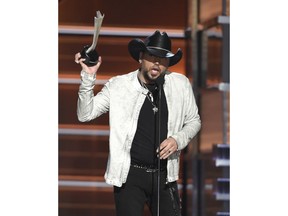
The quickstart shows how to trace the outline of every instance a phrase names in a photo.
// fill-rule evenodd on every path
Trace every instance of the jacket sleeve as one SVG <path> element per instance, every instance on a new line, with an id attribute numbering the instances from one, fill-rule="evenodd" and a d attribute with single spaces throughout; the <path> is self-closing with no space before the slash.
<path id="1" fill-rule="evenodd" d="M 82 122 L 86 122 L 94 119 L 101 115 L 109 110 L 109 88 L 107 82 L 104 86 L 100 92 L 96 95 L 94 95 L 94 89 L 96 78 L 96 74 L 91 75 L 82 70 L 81 73 L 81 82 L 78 93 L 77 110 L 77 112 L 78 120 Z"/>
<path id="2" fill-rule="evenodd" d="M 184 103 L 184 114 L 183 112 L 184 118 L 183 125 L 181 130 L 171 136 L 172 137 L 176 140 L 178 146 L 178 150 L 181 150 L 185 148 L 189 143 L 196 135 L 199 131 L 201 127 L 201 122 L 200 117 L 198 113 L 198 109 L 192 89 L 191 83 L 189 82 L 188 78 L 187 78 L 184 85 L 185 86 Z"/>

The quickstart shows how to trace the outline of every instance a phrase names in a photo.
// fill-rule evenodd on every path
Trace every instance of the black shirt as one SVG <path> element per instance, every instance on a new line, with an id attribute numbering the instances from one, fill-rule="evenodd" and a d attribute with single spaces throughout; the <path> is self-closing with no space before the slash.
<path id="1" fill-rule="evenodd" d="M 138 120 L 137 129 L 132 143 L 131 154 L 131 159 L 132 163 L 151 166 L 152 165 L 157 165 L 157 159 L 156 150 L 158 147 L 158 120 L 159 110 L 154 115 L 152 102 L 148 99 L 147 95 L 140 112 Z M 168 111 L 166 99 L 165 94 L 163 88 L 161 90 L 161 114 L 160 143 L 167 138 L 167 133 Z M 154 103 L 159 109 L 158 98 L 159 93 L 156 84 L 152 84 L 150 85 L 146 84 L 146 87 L 153 93 Z M 167 160 L 161 160 L 161 165 L 167 164 Z"/>

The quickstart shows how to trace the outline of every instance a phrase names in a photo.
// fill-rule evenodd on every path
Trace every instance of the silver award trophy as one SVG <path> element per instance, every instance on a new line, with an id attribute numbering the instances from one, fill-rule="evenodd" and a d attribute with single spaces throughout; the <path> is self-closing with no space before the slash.
<path id="1" fill-rule="evenodd" d="M 93 66 L 97 64 L 99 56 L 95 48 L 96 48 L 97 43 L 99 34 L 100 32 L 100 27 L 101 27 L 104 16 L 104 13 L 103 16 L 99 10 L 98 12 L 97 10 L 96 15 L 94 18 L 94 31 L 93 42 L 91 46 L 89 48 L 89 45 L 84 46 L 83 50 L 81 52 L 81 57 L 79 58 L 83 58 L 85 59 L 84 63 L 88 66 Z"/>

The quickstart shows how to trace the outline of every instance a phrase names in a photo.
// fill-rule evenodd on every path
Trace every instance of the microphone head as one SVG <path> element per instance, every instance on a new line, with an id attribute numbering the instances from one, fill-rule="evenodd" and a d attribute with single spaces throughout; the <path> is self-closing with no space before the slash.
<path id="1" fill-rule="evenodd" d="M 165 78 L 164 80 L 165 73 L 162 73 L 155 81 L 156 84 L 159 88 L 159 86 L 163 86 L 163 85 L 165 81 Z"/>

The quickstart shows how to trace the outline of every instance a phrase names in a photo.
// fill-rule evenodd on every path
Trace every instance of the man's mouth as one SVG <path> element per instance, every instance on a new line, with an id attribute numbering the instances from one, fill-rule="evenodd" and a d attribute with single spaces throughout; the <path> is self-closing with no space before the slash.
<path id="1" fill-rule="evenodd" d="M 158 75 L 160 72 L 160 68 L 156 67 L 152 67 L 151 70 L 151 75 L 154 76 Z"/>

